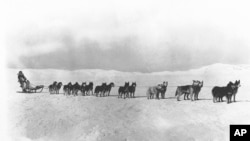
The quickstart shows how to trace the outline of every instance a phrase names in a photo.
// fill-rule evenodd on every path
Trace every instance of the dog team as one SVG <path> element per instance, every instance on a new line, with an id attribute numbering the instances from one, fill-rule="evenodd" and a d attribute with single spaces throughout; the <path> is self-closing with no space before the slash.
<path id="1" fill-rule="evenodd" d="M 59 91 L 61 88 L 63 86 L 63 89 L 64 95 L 71 95 L 75 96 L 80 95 L 84 96 L 91 95 L 99 96 L 101 97 L 110 96 L 110 93 L 111 89 L 116 85 L 112 82 L 108 83 L 101 83 L 103 84 L 97 86 L 93 90 L 94 86 L 93 82 L 89 82 L 89 84 L 85 83 L 84 81 L 81 85 L 77 82 L 73 85 L 70 81 L 67 85 L 62 85 L 62 82 L 56 82 L 56 81 L 52 84 L 48 86 L 50 94 L 59 94 Z M 212 89 L 213 102 L 223 102 L 223 97 L 226 97 L 227 101 L 227 103 L 236 102 L 235 98 L 237 93 L 240 86 L 240 80 L 236 80 L 234 83 L 230 81 L 227 85 L 222 87 L 216 86 Z M 180 97 L 184 94 L 184 100 L 188 100 L 191 99 L 191 101 L 198 100 L 198 96 L 203 86 L 203 81 L 195 80 L 193 80 L 193 84 L 192 85 L 188 85 L 178 86 L 177 87 L 175 95 L 177 97 L 177 101 L 180 101 Z M 148 87 L 147 91 L 146 92 L 147 99 L 165 99 L 165 94 L 167 89 L 168 83 L 169 82 L 165 81 L 161 84 L 159 84 L 155 86 Z M 135 98 L 135 92 L 137 84 L 134 81 L 130 86 L 129 82 L 125 82 L 124 86 L 120 86 L 118 89 L 118 98 Z"/>

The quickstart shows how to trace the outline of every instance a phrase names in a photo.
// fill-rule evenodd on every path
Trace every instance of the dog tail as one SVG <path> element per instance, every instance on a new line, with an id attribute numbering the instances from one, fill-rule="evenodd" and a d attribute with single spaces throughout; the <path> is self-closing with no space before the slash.
<path id="1" fill-rule="evenodd" d="M 150 99 L 150 88 L 148 88 L 146 92 L 147 99 Z"/>
<path id="2" fill-rule="evenodd" d="M 215 96 L 215 90 L 216 92 L 215 88 L 215 86 L 212 90 L 212 96 Z"/>
<path id="3" fill-rule="evenodd" d="M 179 87 L 177 87 L 175 95 L 176 97 L 178 95 L 178 91 Z"/>

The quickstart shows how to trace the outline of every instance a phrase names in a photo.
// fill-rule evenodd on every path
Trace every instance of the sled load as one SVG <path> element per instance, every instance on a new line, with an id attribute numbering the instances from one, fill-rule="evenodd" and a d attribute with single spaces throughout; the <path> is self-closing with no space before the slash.
<path id="1" fill-rule="evenodd" d="M 21 89 L 22 87 L 22 92 L 25 93 L 33 93 L 42 92 L 42 91 L 44 87 L 44 85 L 42 85 L 32 86 L 29 80 L 27 80 L 27 79 L 24 75 L 22 71 L 19 71 L 18 76 L 18 81 L 20 84 Z"/>

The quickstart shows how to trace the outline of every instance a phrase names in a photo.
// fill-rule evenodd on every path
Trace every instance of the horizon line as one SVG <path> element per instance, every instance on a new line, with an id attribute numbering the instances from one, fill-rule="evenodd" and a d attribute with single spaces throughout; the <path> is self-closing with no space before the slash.
<path id="1" fill-rule="evenodd" d="M 35 70 L 60 70 L 67 71 L 71 71 L 75 72 L 73 71 L 89 70 L 97 70 L 114 71 L 118 72 L 133 73 L 139 73 L 148 74 L 153 73 L 170 72 L 182 72 L 194 70 L 201 69 L 205 67 L 217 65 L 223 65 L 236 66 L 249 65 L 250 67 L 250 64 L 235 64 L 219 63 L 215 63 L 213 64 L 207 65 L 199 67 L 183 70 L 178 70 L 172 71 L 168 70 L 158 71 L 151 71 L 153 72 L 147 71 L 144 72 L 140 71 L 126 71 L 111 69 L 104 69 L 98 68 L 92 69 L 88 68 L 84 69 L 85 68 L 79 69 L 70 69 L 54 68 L 25 68 L 19 67 L 21 68 L 15 67 L 11 67 L 7 66 L 7 69 L 18 69 L 22 70 L 26 69 Z"/>

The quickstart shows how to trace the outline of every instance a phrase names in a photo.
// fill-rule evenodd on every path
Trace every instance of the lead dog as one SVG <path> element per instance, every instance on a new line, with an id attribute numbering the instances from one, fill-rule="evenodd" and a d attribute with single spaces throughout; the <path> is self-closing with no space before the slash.
<path id="1" fill-rule="evenodd" d="M 231 98 L 233 94 L 234 88 L 235 90 L 235 86 L 231 81 L 226 85 L 228 86 L 221 87 L 215 86 L 212 90 L 213 101 L 214 103 L 217 102 L 223 102 L 223 98 L 225 95 L 227 99 L 227 103 L 230 103 Z"/>

